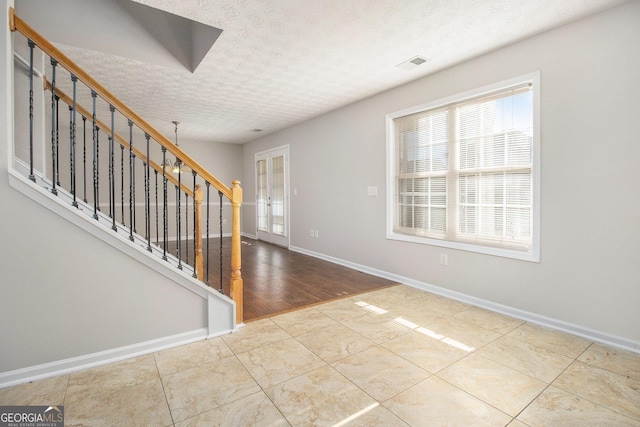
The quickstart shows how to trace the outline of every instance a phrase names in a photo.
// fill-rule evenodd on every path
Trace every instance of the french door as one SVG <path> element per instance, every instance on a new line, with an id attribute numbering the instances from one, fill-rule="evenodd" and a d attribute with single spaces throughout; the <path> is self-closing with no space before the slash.
<path id="1" fill-rule="evenodd" d="M 257 238 L 284 247 L 289 247 L 289 211 L 288 188 L 288 146 L 264 152 L 255 155 L 256 187 L 256 216 Z"/>

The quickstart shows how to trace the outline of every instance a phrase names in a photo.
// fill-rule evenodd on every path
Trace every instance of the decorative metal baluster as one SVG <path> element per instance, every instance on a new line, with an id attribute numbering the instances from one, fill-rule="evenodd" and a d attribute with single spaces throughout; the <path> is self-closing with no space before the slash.
<path id="1" fill-rule="evenodd" d="M 88 202 L 86 192 L 86 122 L 87 118 L 84 116 L 82 116 L 83 124 L 83 197 L 84 195 L 83 200 L 86 204 Z"/>
<path id="2" fill-rule="evenodd" d="M 206 258 L 206 279 L 205 283 L 210 287 L 209 272 L 210 257 L 209 242 L 209 224 L 210 218 L 209 214 L 210 196 L 210 182 L 206 181 L 207 204 L 206 211 L 206 253 L 207 251 Z"/>
<path id="3" fill-rule="evenodd" d="M 73 96 L 71 136 L 71 152 L 70 156 L 71 168 L 71 190 L 73 195 L 73 199 L 72 206 L 78 207 L 77 199 L 76 180 L 76 120 L 77 98 L 77 78 L 75 75 L 71 75 L 71 79 L 73 84 Z"/>
<path id="4" fill-rule="evenodd" d="M 59 153 L 59 98 L 56 94 L 55 100 L 56 102 L 56 114 L 55 135 L 56 167 L 56 184 L 60 187 L 60 182 Z"/>
<path id="5" fill-rule="evenodd" d="M 51 190 L 52 194 L 57 195 L 56 182 L 56 166 L 57 162 L 56 155 L 56 130 L 55 126 L 56 108 L 56 71 L 57 61 L 53 58 L 51 58 L 52 71 L 51 92 L 52 92 L 51 99 L 51 136 L 52 158 L 52 188 Z"/>
<path id="6" fill-rule="evenodd" d="M 147 160 L 145 166 L 145 221 L 147 241 L 148 245 L 147 250 L 152 253 L 151 240 L 151 234 L 150 211 L 150 145 L 150 135 L 145 133 L 146 145 L 146 156 Z"/>
<path id="7" fill-rule="evenodd" d="M 121 161 L 121 215 L 121 220 L 123 225 L 125 225 L 124 198 L 124 146 L 120 143 Z"/>
<path id="8" fill-rule="evenodd" d="M 167 207 L 167 189 L 166 164 L 166 149 L 163 145 L 162 149 L 163 163 L 162 161 L 163 169 L 163 255 L 162 259 L 166 261 L 168 259 L 166 254 L 167 252 L 168 228 Z"/>
<path id="9" fill-rule="evenodd" d="M 109 156 L 110 154 L 109 165 L 110 193 L 110 212 L 112 219 L 112 230 L 117 231 L 116 221 L 115 190 L 115 151 L 114 147 L 115 139 L 115 107 L 110 105 L 111 119 L 111 135 L 109 139 Z"/>
<path id="10" fill-rule="evenodd" d="M 225 292 L 223 290 L 223 193 L 220 191 L 218 191 L 219 199 L 219 235 L 220 239 L 219 246 L 219 292 L 221 293 Z"/>
<path id="11" fill-rule="evenodd" d="M 107 134 L 108 142 L 108 178 L 108 202 L 109 206 L 108 213 L 109 218 L 115 218 L 115 207 L 112 203 L 112 199 L 113 195 L 112 187 L 115 181 L 114 172 L 112 168 L 113 148 L 113 139 L 112 134 Z"/>
<path id="12" fill-rule="evenodd" d="M 189 197 L 187 192 L 185 192 L 185 240 L 186 264 L 189 265 L 189 254 L 188 233 L 188 229 L 189 231 L 188 222 L 189 211 L 188 206 L 188 199 Z"/>
<path id="13" fill-rule="evenodd" d="M 98 207 L 98 192 L 97 169 L 97 141 L 98 129 L 96 123 L 96 105 L 97 93 L 92 90 L 91 94 L 93 101 L 92 128 L 93 130 L 93 186 L 94 210 L 94 217 L 97 221 L 98 217 L 97 213 Z"/>
<path id="14" fill-rule="evenodd" d="M 149 175 L 148 162 L 148 156 L 147 161 L 143 160 L 143 171 L 144 177 L 143 175 L 144 183 L 144 205 L 145 223 L 144 227 L 145 231 L 145 240 L 149 241 L 150 237 L 149 232 L 149 215 L 148 204 L 149 200 L 148 193 L 149 178 L 148 173 Z M 150 245 L 148 245 L 147 250 L 150 250 Z"/>
<path id="15" fill-rule="evenodd" d="M 180 169 L 177 174 L 178 176 L 178 184 L 176 187 L 176 211 L 177 233 L 177 249 L 178 265 L 178 269 L 183 270 L 182 264 L 181 253 L 181 192 L 180 188 L 181 184 L 181 174 Z"/>
<path id="16" fill-rule="evenodd" d="M 134 241 L 133 232 L 133 218 L 134 214 L 133 211 L 134 207 L 133 200 L 134 185 L 133 180 L 134 180 L 133 171 L 133 150 L 132 152 L 133 143 L 132 138 L 133 140 L 132 132 L 133 122 L 130 120 L 128 120 L 129 132 L 129 220 L 130 218 L 129 225 L 130 232 L 129 237 L 130 241 Z"/>
<path id="17" fill-rule="evenodd" d="M 99 188 L 99 155 L 100 151 L 99 144 L 99 136 L 100 128 L 96 125 L 95 136 L 95 198 L 97 210 L 101 211 L 100 205 Z"/>
<path id="18" fill-rule="evenodd" d="M 133 177 L 132 186 L 132 196 L 133 218 L 132 222 L 133 232 L 137 234 L 136 219 L 136 183 L 135 162 L 136 156 L 137 155 L 133 154 L 132 159 L 132 168 L 131 173 Z"/>
<path id="19" fill-rule="evenodd" d="M 180 269 L 182 269 L 181 263 L 179 257 L 180 253 L 179 252 L 179 239 L 180 237 L 178 231 L 179 225 L 178 206 L 177 199 L 178 201 L 179 188 L 176 183 L 175 185 L 174 183 L 175 196 L 176 204 L 176 211 L 175 220 L 177 236 L 176 241 L 176 258 L 178 258 Z"/>
<path id="20" fill-rule="evenodd" d="M 30 88 L 29 93 L 29 146 L 30 168 L 29 179 L 34 182 L 36 181 L 34 173 L 34 163 L 33 156 L 34 158 L 33 150 L 33 112 L 34 108 L 33 83 L 33 77 L 34 73 L 33 68 L 33 60 L 35 43 L 32 40 L 28 39 L 28 44 L 30 51 L 30 58 L 29 65 L 30 69 L 29 76 L 29 84 Z"/>
<path id="21" fill-rule="evenodd" d="M 155 208 L 156 230 L 156 246 L 159 246 L 159 221 L 158 200 L 158 171 L 154 169 L 155 177 Z"/>
<path id="22" fill-rule="evenodd" d="M 73 122 L 73 106 L 68 104 L 69 118 L 69 156 L 70 164 L 69 162 L 71 180 L 70 185 L 70 190 L 73 196 L 74 195 L 73 180 Z"/>
<path id="23" fill-rule="evenodd" d="M 197 175 L 195 171 L 192 171 L 193 181 L 193 195 L 194 193 L 193 202 L 193 220 L 194 218 L 193 225 L 193 241 L 194 263 L 194 268 L 193 277 L 198 279 L 197 266 L 197 259 L 198 261 L 197 252 L 197 220 L 196 216 L 197 212 L 196 207 L 197 200 L 196 199 L 196 181 Z"/>

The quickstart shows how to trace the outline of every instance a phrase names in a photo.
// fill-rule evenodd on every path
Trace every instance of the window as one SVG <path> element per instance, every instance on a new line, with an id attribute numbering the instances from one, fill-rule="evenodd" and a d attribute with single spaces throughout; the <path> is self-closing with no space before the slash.
<path id="1" fill-rule="evenodd" d="M 387 115 L 388 165 L 388 238 L 403 240 L 534 261 L 539 261 L 539 150 L 538 113 L 539 73 L 530 75 L 392 114 Z"/>

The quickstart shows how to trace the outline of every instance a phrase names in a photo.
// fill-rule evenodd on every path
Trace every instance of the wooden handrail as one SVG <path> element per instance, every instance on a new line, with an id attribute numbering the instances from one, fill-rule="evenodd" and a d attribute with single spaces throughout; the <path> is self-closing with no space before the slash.
<path id="1" fill-rule="evenodd" d="M 230 201 L 233 197 L 231 189 L 219 180 L 175 144 L 149 124 L 85 71 L 15 14 L 14 8 L 10 8 L 10 30 L 19 32 L 32 41 L 44 52 L 51 57 L 55 58 L 59 64 L 76 77 L 124 116 L 135 124 L 145 133 L 175 156 L 181 159 L 184 163 L 226 196 Z"/>
<path id="2" fill-rule="evenodd" d="M 57 97 L 71 107 L 74 101 L 71 98 L 58 88 L 57 87 L 55 93 Z M 76 110 L 83 116 L 92 121 L 92 114 L 82 106 L 76 103 Z M 144 153 L 135 147 L 132 147 L 132 152 L 141 160 L 146 163 L 148 159 Z M 111 130 L 105 123 L 98 119 L 96 119 L 96 124 L 101 130 L 110 135 L 111 134 Z M 128 149 L 130 144 L 118 134 L 114 132 L 114 137 L 119 144 Z M 164 169 L 161 165 L 149 160 L 149 164 L 153 169 L 162 174 Z M 181 183 L 181 190 L 192 198 L 194 194 L 193 190 Z M 173 176 L 169 174 L 165 174 L 168 180 L 178 187 L 178 180 Z M 50 82 L 44 77 L 44 89 L 50 91 L 52 86 Z"/>

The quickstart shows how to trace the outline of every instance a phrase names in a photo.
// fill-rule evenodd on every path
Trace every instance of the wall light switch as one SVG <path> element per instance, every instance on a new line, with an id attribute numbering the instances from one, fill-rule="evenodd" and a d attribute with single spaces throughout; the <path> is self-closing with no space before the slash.
<path id="1" fill-rule="evenodd" d="M 377 187 L 375 186 L 368 186 L 367 191 L 367 195 L 370 196 L 377 196 Z"/>

